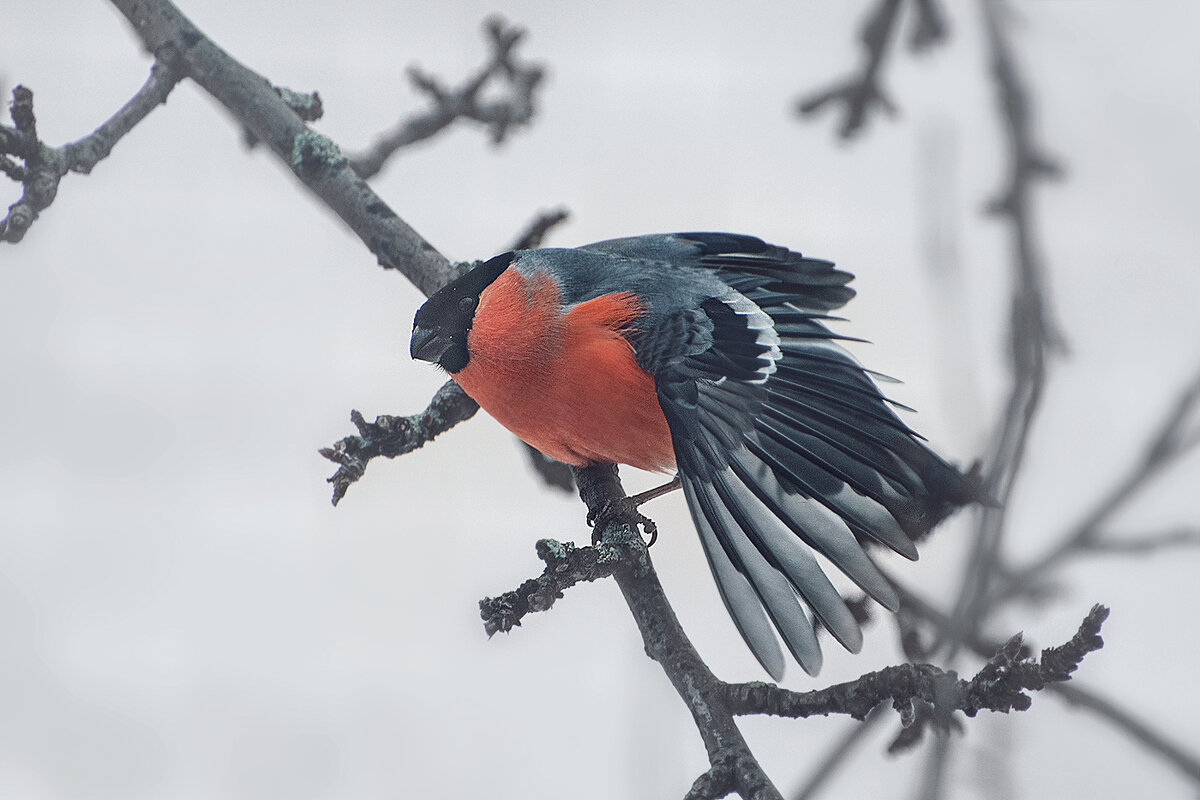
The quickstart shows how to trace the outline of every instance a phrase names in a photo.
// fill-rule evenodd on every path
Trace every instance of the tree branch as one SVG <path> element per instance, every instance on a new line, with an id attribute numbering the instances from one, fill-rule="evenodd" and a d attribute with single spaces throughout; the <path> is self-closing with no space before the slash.
<path id="1" fill-rule="evenodd" d="M 896 29 L 902 2 L 898 0 L 880 0 L 864 21 L 859 36 L 862 51 L 862 63 L 858 73 L 825 89 L 813 93 L 797 101 L 795 106 L 796 114 L 810 116 L 831 105 L 841 105 L 844 114 L 837 134 L 844 140 L 850 140 L 863 129 L 871 113 L 877 110 L 885 111 L 890 117 L 895 115 L 896 107 L 880 84 L 880 73 Z M 909 47 L 915 52 L 926 50 L 947 39 L 947 27 L 944 16 L 934 0 L 911 0 L 917 17 Z"/>
<path id="2" fill-rule="evenodd" d="M 168 0 L 110 0 L 127 19 L 142 42 L 157 59 L 175 64 L 183 76 L 190 78 L 226 107 L 236 120 L 262 142 L 291 169 L 294 175 L 352 229 L 385 268 L 397 269 L 427 295 L 460 274 L 460 265 L 452 264 L 390 209 L 351 168 L 335 142 L 311 130 L 268 81 L 221 50 Z"/>
<path id="3" fill-rule="evenodd" d="M 792 796 L 792 800 L 812 800 L 840 768 L 845 765 L 850 756 L 866 741 L 867 734 L 885 718 L 884 711 L 885 703 L 881 703 L 860 723 L 855 723 L 833 746 L 823 758 L 819 759 L 817 768 L 811 773 L 802 785 Z"/>
<path id="4" fill-rule="evenodd" d="M 569 213 L 564 207 L 548 211 L 540 212 L 527 226 L 515 240 L 509 250 L 516 250 L 533 249 L 541 246 L 549 231 L 569 218 Z"/>
<path id="5" fill-rule="evenodd" d="M 977 629 L 988 612 L 990 587 L 997 571 L 1000 548 L 1006 529 L 1007 509 L 1024 457 L 1047 377 L 1048 355 L 1066 347 L 1049 310 L 1044 264 L 1032 225 L 1032 191 L 1035 180 L 1059 174 L 1043 168 L 1050 160 L 1033 154 L 1040 151 L 1033 142 L 1031 101 L 1008 44 L 997 0 L 981 0 L 997 99 L 1009 153 L 1008 187 L 1002 192 L 1003 201 L 993 204 L 992 211 L 1008 222 L 1013 252 L 1014 278 L 1009 339 L 1012 382 L 1004 413 L 994 434 L 985 483 L 997 503 L 979 514 L 955 607 L 959 622 L 953 629 L 961 632 Z M 952 639 L 946 643 L 951 659 L 962 640 Z"/>
<path id="6" fill-rule="evenodd" d="M 766 683 L 728 685 L 729 707 L 734 714 L 765 714 L 794 718 L 839 713 L 861 720 L 882 701 L 889 700 L 902 715 L 913 712 L 914 703 L 924 702 L 943 715 L 951 711 L 960 711 L 973 718 L 981 710 L 1004 712 L 1027 709 L 1032 702 L 1026 691 L 1038 691 L 1050 684 L 1068 680 L 1087 654 L 1104 646 L 1099 631 L 1108 614 L 1108 608 L 1097 604 L 1091 609 L 1072 638 L 1061 646 L 1043 649 L 1040 661 L 1021 657 L 1023 642 L 1021 634 L 1012 637 L 970 681 L 959 679 L 955 673 L 930 664 L 902 664 L 864 675 L 854 681 L 808 692 L 794 692 Z"/>
<path id="7" fill-rule="evenodd" d="M 409 77 L 416 88 L 427 95 L 433 106 L 429 110 L 402 121 L 382 136 L 365 152 L 349 158 L 350 167 L 363 178 L 374 177 L 397 151 L 433 136 L 459 119 L 473 120 L 486 126 L 495 145 L 502 143 L 512 129 L 529 124 L 535 112 L 535 93 L 545 75 L 541 65 L 523 64 L 515 58 L 515 47 L 525 34 L 523 29 L 509 25 L 499 16 L 487 18 L 484 26 L 492 51 L 489 61 L 470 79 L 456 89 L 448 89 L 415 66 L 409 68 Z M 498 100 L 484 100 L 484 89 L 497 84 L 503 86 L 506 96 Z"/>
<path id="8" fill-rule="evenodd" d="M 1106 698 L 1073 683 L 1069 684 L 1055 683 L 1046 688 L 1063 696 L 1070 702 L 1092 711 L 1111 724 L 1119 731 L 1181 769 L 1200 784 L 1200 759 L 1169 740 L 1165 735 L 1151 728 Z M 934 627 L 949 633 L 956 621 L 950 615 L 940 611 L 932 604 L 899 584 L 895 584 L 904 608 L 920 617 Z M 997 650 L 996 643 L 985 639 L 975 631 L 963 640 L 978 656 L 986 657 Z"/>
<path id="9" fill-rule="evenodd" d="M 1072 683 L 1054 685 L 1047 688 L 1060 696 L 1070 704 L 1093 712 L 1154 754 L 1164 758 L 1178 769 L 1196 785 L 1200 786 L 1200 759 L 1166 737 L 1108 699 L 1099 695 L 1084 687 Z"/>
<path id="10" fill-rule="evenodd" d="M 1029 590 L 1043 577 L 1070 557 L 1084 552 L 1119 548 L 1121 544 L 1099 540 L 1103 525 L 1168 467 L 1196 448 L 1198 442 L 1188 433 L 1188 423 L 1200 408 L 1200 371 L 1199 369 L 1171 404 L 1166 414 L 1146 443 L 1141 459 L 1134 462 L 1128 473 L 1121 479 L 1045 554 L 1020 570 L 1008 576 L 1004 584 L 997 588 L 993 601 L 998 603 L 1010 600 Z M 1139 548 L 1143 551 L 1161 545 L 1144 540 L 1127 542 L 1124 549 Z M 1174 537 L 1174 544 L 1194 541 L 1195 533 L 1188 535 L 1186 531 Z"/>
<path id="11" fill-rule="evenodd" d="M 453 380 L 446 382 L 435 394 L 427 408 L 418 414 L 404 417 L 385 415 L 378 416 L 374 423 L 368 423 L 357 410 L 351 410 L 351 420 L 360 434 L 341 439 L 331 448 L 321 448 L 318 454 L 340 465 L 338 470 L 326 481 L 334 485 L 332 502 L 335 507 L 345 494 L 351 484 L 361 478 L 369 461 L 378 456 L 393 458 L 417 449 L 452 427 L 473 416 L 479 407 Z"/>
<path id="12" fill-rule="evenodd" d="M 615 465 L 596 465 L 573 470 L 580 494 L 592 518 L 601 517 L 599 534 L 602 544 L 617 548 L 622 554 L 614 576 L 641 632 L 647 655 L 660 665 L 691 713 L 706 747 L 711 769 L 696 782 L 687 796 L 697 800 L 722 797 L 734 790 L 746 800 L 781 800 L 781 796 L 750 751 L 726 703 L 725 684 L 717 679 L 698 654 L 682 629 L 665 595 L 637 526 L 642 519 L 635 509 L 613 512 L 614 504 L 625 496 Z"/>
<path id="13" fill-rule="evenodd" d="M 108 156 L 115 144 L 165 101 L 182 76 L 170 61 L 160 59 L 155 62 L 144 85 L 119 111 L 89 135 L 58 148 L 50 148 L 37 139 L 32 90 L 22 86 L 14 87 L 11 114 L 15 128 L 0 125 L 0 171 L 23 184 L 22 197 L 9 207 L 7 215 L 0 222 L 0 242 L 19 242 L 42 211 L 49 207 L 55 198 L 61 178 L 69 172 L 88 174 L 100 160 Z M 23 162 L 23 166 L 17 165 L 9 156 L 14 156 Z"/>

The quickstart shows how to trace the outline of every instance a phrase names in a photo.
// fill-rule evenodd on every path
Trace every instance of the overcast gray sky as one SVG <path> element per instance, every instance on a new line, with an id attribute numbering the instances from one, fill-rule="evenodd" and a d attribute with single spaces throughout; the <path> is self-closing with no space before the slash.
<path id="1" fill-rule="evenodd" d="M 238 130 L 205 94 L 185 83 L 88 178 L 72 175 L 23 243 L 0 252 L 0 796 L 30 798 L 680 797 L 707 763 L 690 718 L 642 647 L 614 584 L 581 587 L 509 636 L 485 639 L 475 603 L 539 572 L 532 542 L 544 536 L 587 540 L 579 502 L 539 487 L 507 432 L 482 415 L 405 459 L 375 464 L 334 510 L 316 449 L 352 432 L 347 413 L 411 413 L 422 408 L 443 377 L 406 356 L 417 290 L 389 273 L 266 153 L 244 151 Z M 749 233 L 835 261 L 858 276 L 846 332 L 875 342 L 856 351 L 869 365 L 907 381 L 893 394 L 921 411 L 911 422 L 952 460 L 979 456 L 1002 398 L 1008 257 L 1003 230 L 978 212 L 1002 179 L 1003 152 L 974 4 L 951 3 L 951 44 L 919 59 L 897 50 L 884 79 L 902 112 L 847 148 L 834 142 L 832 118 L 801 124 L 788 111 L 796 96 L 848 74 L 858 57 L 851 44 L 866 3 L 406 2 L 276 3 L 181 0 L 181 8 L 223 48 L 277 84 L 321 93 L 327 113 L 317 127 L 351 151 L 421 103 L 403 74 L 412 62 L 452 80 L 481 61 L 480 20 L 497 9 L 531 31 L 521 51 L 550 67 L 536 122 L 497 151 L 479 130 L 461 128 L 399 156 L 374 183 L 389 205 L 451 259 L 494 255 L 538 210 L 564 204 L 573 218 L 552 237 L 556 246 L 655 231 L 713 229 Z M 1032 557 L 1120 476 L 1175 392 L 1200 363 L 1200 49 L 1200 3 L 1018 2 L 1017 49 L 1034 91 L 1041 140 L 1068 168 L 1067 182 L 1038 190 L 1037 214 L 1057 311 L 1072 348 L 1056 366 L 1012 512 L 1014 557 Z M 1038 647 L 1066 640 L 1093 601 L 1112 605 L 1104 650 L 1085 661 L 1080 682 L 1109 692 L 1183 743 L 1200 743 L 1195 550 L 1133 561 L 1087 561 L 1067 571 L 1063 593 L 1044 609 L 1014 608 L 998 638 L 1022 629 Z M 988 777 L 1019 764 L 1007 780 L 1022 797 L 1191 796 L 1177 775 L 1097 722 L 1040 695 L 1029 713 L 970 721 L 949 796 L 1007 797 Z M 101 0 L 10 2 L 0 29 L 0 82 L 33 87 L 40 135 L 54 145 L 86 134 L 140 87 L 149 65 L 122 19 Z M 715 671 L 731 681 L 764 678 L 725 616 L 679 496 L 649 507 L 662 531 L 654 559 L 685 627 Z M 751 745 L 786 794 L 848 721 L 745 721 Z M 1119 519 L 1130 534 L 1197 522 L 1200 461 L 1195 456 L 1166 475 Z M 905 797 L 921 758 L 882 758 L 892 721 L 835 782 L 831 796 Z M 915 564 L 888 562 L 903 578 L 948 598 L 963 551 L 967 519 L 946 525 Z M 793 668 L 786 685 L 800 689 L 848 679 L 898 660 L 890 624 L 875 625 L 860 656 L 832 652 L 817 683 Z M 961 281 L 935 283 L 928 268 L 920 197 L 945 196 Z"/>

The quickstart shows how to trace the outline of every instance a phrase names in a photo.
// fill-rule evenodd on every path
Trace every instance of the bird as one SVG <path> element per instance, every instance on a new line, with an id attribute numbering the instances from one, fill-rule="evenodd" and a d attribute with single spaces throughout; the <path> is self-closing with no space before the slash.
<path id="1" fill-rule="evenodd" d="M 775 682 L 782 680 L 786 665 L 779 638 L 805 672 L 816 676 L 822 664 L 818 625 L 852 653 L 861 650 L 864 636 L 854 612 L 823 570 L 818 554 L 882 606 L 894 612 L 901 606 L 896 589 L 866 552 L 873 544 L 917 560 L 916 542 L 951 511 L 981 497 L 972 479 L 932 451 L 893 409 L 913 410 L 884 396 L 877 383 L 895 380 L 861 366 L 826 323 L 854 296 L 853 275 L 830 263 L 742 234 L 699 232 L 644 235 L 606 240 L 573 248 L 539 248 L 506 252 L 479 264 L 431 295 L 415 314 L 409 352 L 413 358 L 435 363 L 500 424 L 545 455 L 576 468 L 608 462 L 666 474 L 675 471 L 723 604 L 752 653 Z"/>

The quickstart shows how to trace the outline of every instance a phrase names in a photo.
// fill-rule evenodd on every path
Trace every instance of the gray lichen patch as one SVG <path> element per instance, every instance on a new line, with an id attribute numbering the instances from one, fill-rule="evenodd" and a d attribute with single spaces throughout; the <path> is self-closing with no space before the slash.
<path id="1" fill-rule="evenodd" d="M 310 129 L 306 129 L 294 138 L 290 165 L 299 172 L 312 176 L 340 168 L 346 163 L 346 159 L 336 144 L 328 138 Z"/>

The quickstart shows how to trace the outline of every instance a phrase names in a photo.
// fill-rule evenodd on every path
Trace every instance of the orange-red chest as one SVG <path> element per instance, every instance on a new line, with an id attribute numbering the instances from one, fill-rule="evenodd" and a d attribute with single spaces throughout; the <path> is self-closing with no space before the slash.
<path id="1" fill-rule="evenodd" d="M 631 346 L 622 334 L 641 311 L 635 296 L 628 294 L 606 295 L 574 306 L 567 314 L 560 313 L 558 289 L 548 276 L 535 274 L 527 279 L 511 267 L 482 292 L 474 323 L 468 335 L 469 364 L 451 377 L 491 415 L 524 441 L 553 458 L 577 466 L 595 462 L 621 463 L 652 471 L 671 471 L 674 467 L 674 454 L 667 424 L 657 400 L 653 378 L 636 364 Z"/>

